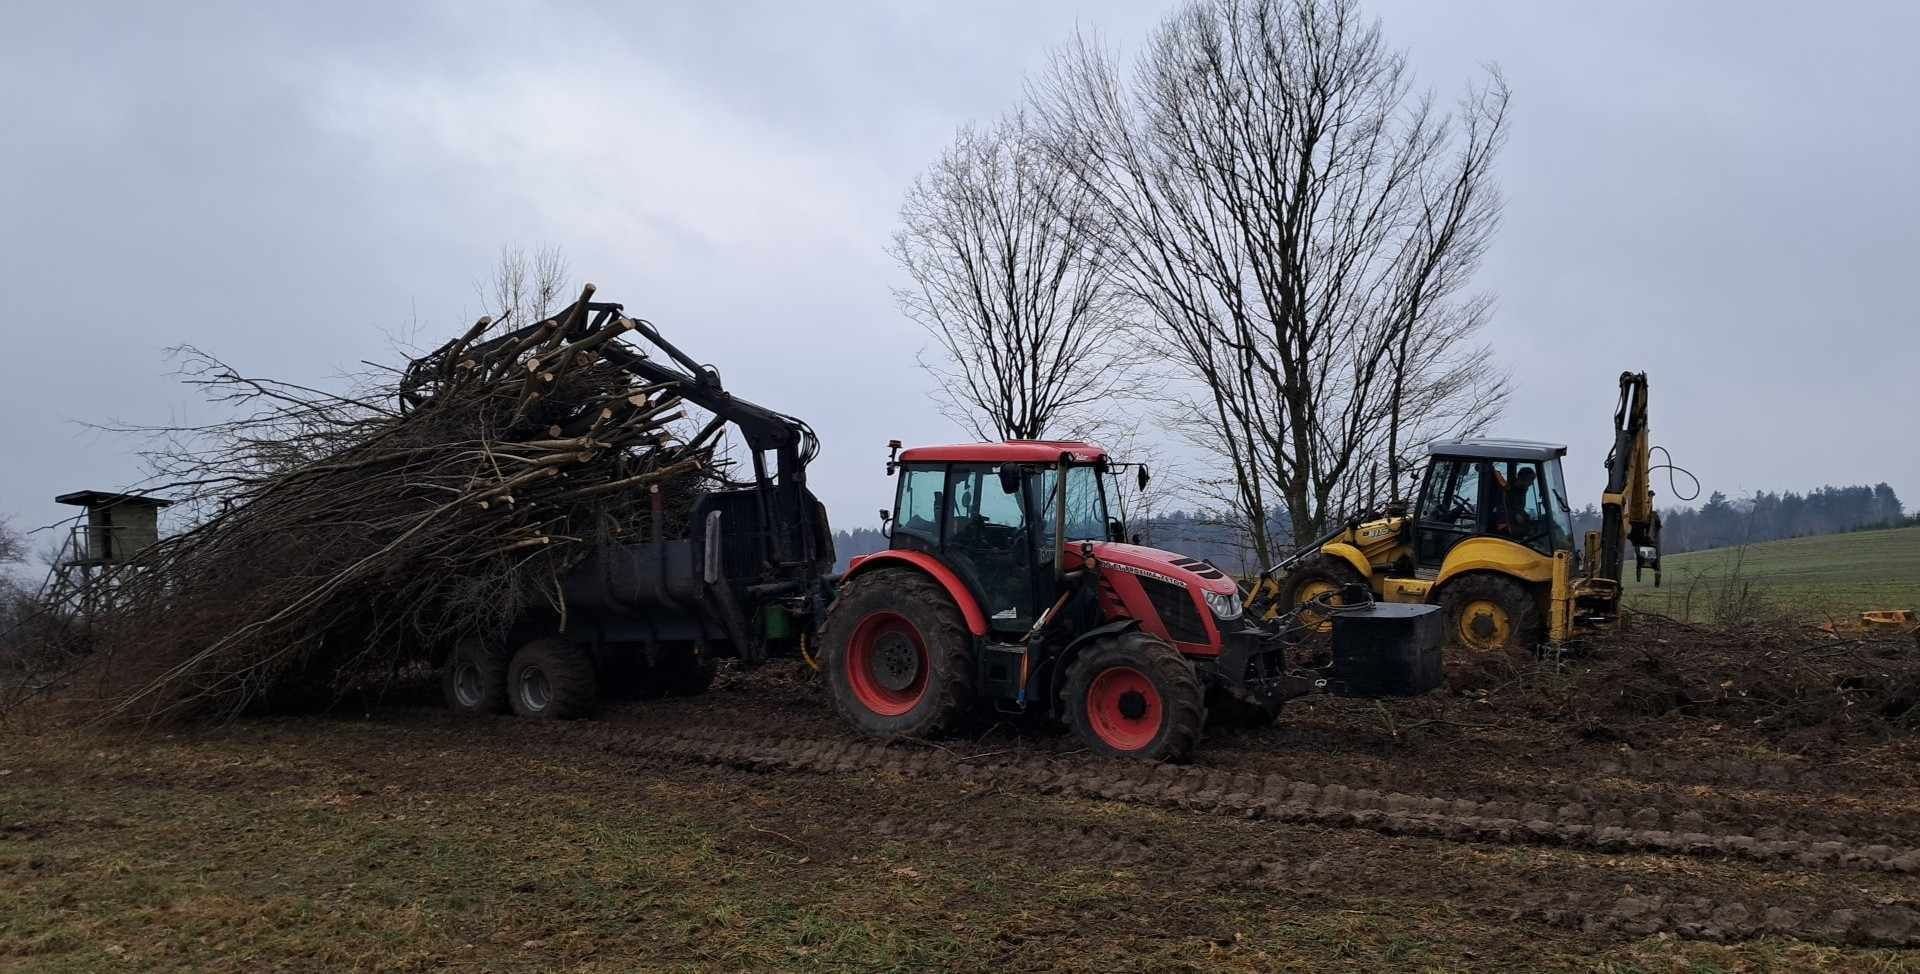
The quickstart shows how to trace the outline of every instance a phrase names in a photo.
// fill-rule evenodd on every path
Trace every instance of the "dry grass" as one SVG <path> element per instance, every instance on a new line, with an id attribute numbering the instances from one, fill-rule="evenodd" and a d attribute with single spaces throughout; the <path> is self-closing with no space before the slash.
<path id="1" fill-rule="evenodd" d="M 1667 557 L 1661 588 L 1653 588 L 1651 573 L 1638 583 L 1628 582 L 1628 606 L 1697 622 L 1735 624 L 1756 615 L 1784 616 L 1798 622 L 1818 622 L 1875 609 L 1920 609 L 1920 527 L 1828 535 L 1768 542 L 1742 547 L 1683 553 Z"/>

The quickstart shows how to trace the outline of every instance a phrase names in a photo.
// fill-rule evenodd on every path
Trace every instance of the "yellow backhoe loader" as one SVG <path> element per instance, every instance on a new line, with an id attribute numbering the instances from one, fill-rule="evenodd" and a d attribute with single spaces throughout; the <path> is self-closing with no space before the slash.
<path id="1" fill-rule="evenodd" d="M 1257 583 L 1253 598 L 1279 613 L 1319 598 L 1338 603 L 1343 587 L 1364 584 L 1379 600 L 1442 606 L 1450 639 L 1467 649 L 1485 651 L 1532 649 L 1544 640 L 1559 644 L 1618 621 L 1625 546 L 1634 549 L 1636 576 L 1649 567 L 1660 582 L 1660 522 L 1651 491 L 1646 373 L 1622 373 L 1613 449 L 1607 461 L 1608 482 L 1601 501 L 1602 530 L 1588 533 L 1577 553 L 1562 467 L 1564 445 L 1501 439 L 1471 439 L 1435 442 L 1412 509 L 1400 502 L 1373 516 L 1350 520 L 1269 569 Z"/>

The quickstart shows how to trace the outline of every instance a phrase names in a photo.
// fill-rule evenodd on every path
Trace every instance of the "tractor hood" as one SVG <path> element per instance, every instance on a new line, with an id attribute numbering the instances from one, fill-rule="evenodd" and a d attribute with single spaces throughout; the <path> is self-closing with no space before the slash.
<path id="1" fill-rule="evenodd" d="M 1207 563 L 1159 549 L 1115 542 L 1095 542 L 1093 546 L 1094 555 L 1105 567 L 1150 577 L 1157 577 L 1165 581 L 1219 595 L 1237 594 L 1237 585 L 1233 579 Z M 1069 546 L 1068 567 L 1077 567 L 1076 546 Z"/>

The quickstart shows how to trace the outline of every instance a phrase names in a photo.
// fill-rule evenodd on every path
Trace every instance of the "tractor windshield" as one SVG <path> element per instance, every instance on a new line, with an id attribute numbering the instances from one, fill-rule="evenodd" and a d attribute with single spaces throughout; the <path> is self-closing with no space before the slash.
<path id="1" fill-rule="evenodd" d="M 1107 508 L 1097 469 L 1092 465 L 1069 466 L 1066 473 L 1066 536 L 1068 540 L 1101 540 L 1107 535 Z M 1049 552 L 1053 543 L 1054 514 L 1059 478 L 1058 469 L 1049 467 L 1028 480 L 1034 490 L 1033 502 L 1034 519 L 1040 528 L 1041 552 Z"/>
<path id="2" fill-rule="evenodd" d="M 1551 546 L 1553 550 L 1573 549 L 1573 532 L 1572 513 L 1567 499 L 1561 461 L 1556 456 L 1545 463 L 1547 485 L 1549 489 L 1551 522 L 1554 532 L 1551 538 Z"/>

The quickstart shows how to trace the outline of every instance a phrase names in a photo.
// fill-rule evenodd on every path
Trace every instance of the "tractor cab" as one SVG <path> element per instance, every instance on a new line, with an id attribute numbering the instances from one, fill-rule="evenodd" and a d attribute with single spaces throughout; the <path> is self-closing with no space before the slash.
<path id="1" fill-rule="evenodd" d="M 1105 485 L 1108 461 L 1104 451 L 1089 444 L 1020 441 L 997 444 L 910 449 L 892 461 L 898 476 L 890 532 L 891 550 L 927 552 L 956 574 L 977 601 L 991 631 L 1014 639 L 1025 633 L 1053 600 L 1060 582 L 1055 568 L 1057 507 L 1064 506 L 1064 541 L 1097 541 L 1113 538 L 1120 529 L 1109 516 Z"/>
<path id="2" fill-rule="evenodd" d="M 1511 541 L 1546 557 L 1574 548 L 1571 510 L 1567 500 L 1561 460 L 1567 449 L 1564 445 L 1505 439 L 1473 439 L 1436 442 L 1430 449 L 1430 461 L 1412 513 L 1412 558 L 1418 573 L 1438 572 L 1455 546 L 1469 538 L 1490 537 Z"/>

